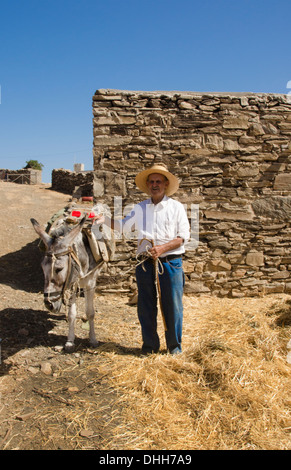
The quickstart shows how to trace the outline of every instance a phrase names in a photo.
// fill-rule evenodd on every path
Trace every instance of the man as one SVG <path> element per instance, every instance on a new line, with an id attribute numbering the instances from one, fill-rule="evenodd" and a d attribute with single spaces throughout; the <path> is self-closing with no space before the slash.
<path id="1" fill-rule="evenodd" d="M 138 316 L 141 326 L 143 343 L 142 348 L 143 353 L 158 352 L 161 345 L 157 331 L 157 282 L 159 283 L 161 304 L 165 327 L 165 337 L 168 351 L 172 354 L 177 354 L 181 352 L 183 313 L 183 305 L 182 300 L 184 284 L 184 274 L 182 264 L 182 255 L 185 251 L 185 244 L 189 238 L 189 223 L 183 204 L 169 197 L 177 191 L 179 186 L 179 180 L 163 166 L 155 164 L 151 168 L 141 171 L 136 177 L 135 181 L 138 188 L 149 195 L 150 199 L 145 200 L 135 205 L 131 213 L 121 221 L 111 220 L 111 228 L 121 230 L 134 227 L 137 232 L 139 242 L 137 252 L 146 251 L 148 256 L 146 260 L 136 268 L 136 277 L 138 289 Z M 159 260 L 159 273 L 157 280 L 156 260 Z M 103 218 L 97 221 L 109 224 L 109 221 Z"/>

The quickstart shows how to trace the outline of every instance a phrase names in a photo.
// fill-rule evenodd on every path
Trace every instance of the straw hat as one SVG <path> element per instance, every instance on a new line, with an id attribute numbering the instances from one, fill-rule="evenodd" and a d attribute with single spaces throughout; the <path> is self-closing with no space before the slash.
<path id="1" fill-rule="evenodd" d="M 147 185 L 147 180 L 149 175 L 155 173 L 163 175 L 167 178 L 169 182 L 168 186 L 166 190 L 166 195 L 169 196 L 173 194 L 178 190 L 179 186 L 179 181 L 176 176 L 169 172 L 166 167 L 160 164 L 154 164 L 153 166 L 142 171 L 136 176 L 135 181 L 137 187 L 143 192 L 150 195 Z"/>

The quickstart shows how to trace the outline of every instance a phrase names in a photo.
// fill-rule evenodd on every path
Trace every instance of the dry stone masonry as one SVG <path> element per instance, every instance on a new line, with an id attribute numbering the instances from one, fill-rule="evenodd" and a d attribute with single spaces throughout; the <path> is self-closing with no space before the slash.
<path id="1" fill-rule="evenodd" d="M 20 184 L 41 184 L 42 182 L 42 172 L 43 171 L 30 168 L 26 169 L 14 170 L 4 169 L 0 169 L 0 180 L 12 182 Z"/>
<path id="2" fill-rule="evenodd" d="M 59 191 L 68 194 L 72 194 L 79 189 L 80 195 L 83 196 L 91 196 L 93 189 L 93 171 L 79 171 L 75 172 L 60 168 L 62 169 L 54 169 L 52 172 L 52 190 Z"/>
<path id="3" fill-rule="evenodd" d="M 190 205 L 199 204 L 199 246 L 194 250 L 187 251 L 184 264 L 187 278 L 186 292 L 238 297 L 268 293 L 291 292 L 291 144 L 291 106 L 286 95 L 233 93 L 143 92 L 111 90 L 97 90 L 93 98 L 94 166 L 94 199 L 105 202 L 112 207 L 114 196 L 122 197 L 123 207 L 146 197 L 135 188 L 134 180 L 136 173 L 156 161 L 163 162 L 180 180 L 180 190 L 173 196 L 186 205 L 191 223 Z M 119 275 L 134 264 L 134 242 L 126 243 L 119 239 L 118 244 L 117 259 L 107 274 L 107 281 L 126 290 L 134 285 L 134 272 L 129 276 Z"/>

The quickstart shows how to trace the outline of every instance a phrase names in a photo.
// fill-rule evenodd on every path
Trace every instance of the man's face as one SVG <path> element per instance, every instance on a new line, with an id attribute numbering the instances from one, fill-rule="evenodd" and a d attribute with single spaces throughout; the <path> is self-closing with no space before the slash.
<path id="1" fill-rule="evenodd" d="M 153 199 L 162 199 L 168 186 L 169 182 L 163 175 L 154 173 L 148 176 L 147 185 L 149 189 L 150 194 Z"/>

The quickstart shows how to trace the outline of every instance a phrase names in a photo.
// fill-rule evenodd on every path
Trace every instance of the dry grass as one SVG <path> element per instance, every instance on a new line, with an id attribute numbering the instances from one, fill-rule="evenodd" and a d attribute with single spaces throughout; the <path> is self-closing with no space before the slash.
<path id="1" fill-rule="evenodd" d="M 291 335 L 291 318 L 289 298 L 273 297 L 258 299 L 243 299 L 185 298 L 185 316 L 184 351 L 182 355 L 173 357 L 167 354 L 161 354 L 144 357 L 117 354 L 103 350 L 103 372 L 110 371 L 110 383 L 118 393 L 117 409 L 122 410 L 120 423 L 114 430 L 111 441 L 107 442 L 106 448 L 144 449 L 291 449 L 290 435 L 291 425 L 290 366 L 286 361 L 286 345 Z M 121 328 L 119 332 L 119 340 L 129 344 L 136 340 L 129 332 Z"/>
<path id="2" fill-rule="evenodd" d="M 28 376 L 25 365 L 17 368 L 17 375 L 10 374 L 2 378 L 0 390 L 10 390 L 9 394 L 3 392 L 1 414 L 2 449 L 42 449 L 165 450 L 223 450 L 227 449 L 256 450 L 291 449 L 290 376 L 291 365 L 286 362 L 287 350 L 286 346 L 291 336 L 291 296 L 269 296 L 257 299 L 220 299 L 209 297 L 185 297 L 183 354 L 172 357 L 166 353 L 164 342 L 160 354 L 140 356 L 140 331 L 135 307 L 128 307 L 126 297 L 105 295 L 96 297 L 99 312 L 96 319 L 97 334 L 102 344 L 97 350 L 87 349 L 84 342 L 88 334 L 81 319 L 78 320 L 77 333 L 80 343 L 79 349 L 72 355 L 61 354 L 44 347 L 20 352 L 13 357 L 16 365 L 19 355 L 31 360 L 31 354 L 46 354 L 53 367 L 54 375 L 48 377 L 41 373 Z M 68 327 L 63 322 L 57 322 L 50 334 L 64 334 Z M 163 329 L 161 319 L 159 325 L 160 338 L 164 340 Z M 7 406 L 11 402 L 14 411 L 9 415 Z"/>

